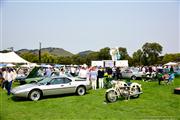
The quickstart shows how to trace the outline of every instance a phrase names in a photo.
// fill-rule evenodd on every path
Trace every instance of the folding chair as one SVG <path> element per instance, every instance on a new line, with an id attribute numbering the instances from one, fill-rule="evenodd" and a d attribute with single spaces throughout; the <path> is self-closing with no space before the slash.
<path id="1" fill-rule="evenodd" d="M 172 74 L 170 74 L 168 81 L 167 85 L 168 84 L 172 84 L 174 80 L 175 76 L 173 72 Z"/>

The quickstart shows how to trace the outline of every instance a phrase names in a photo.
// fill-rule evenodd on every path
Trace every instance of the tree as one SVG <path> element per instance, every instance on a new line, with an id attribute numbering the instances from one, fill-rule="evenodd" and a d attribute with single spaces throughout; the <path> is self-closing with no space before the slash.
<path id="1" fill-rule="evenodd" d="M 170 62 L 180 62 L 180 53 L 176 53 L 178 54 L 165 54 L 162 61 L 163 64 Z"/>
<path id="2" fill-rule="evenodd" d="M 75 64 L 80 65 L 86 63 L 86 62 L 85 58 L 79 55 L 75 55 L 73 56 L 72 57 L 72 64 Z"/>
<path id="3" fill-rule="evenodd" d="M 126 59 L 130 58 L 129 57 L 128 52 L 127 54 L 127 49 L 122 47 L 117 48 L 119 49 L 119 52 L 121 56 L 121 60 Z"/>
<path id="4" fill-rule="evenodd" d="M 99 52 L 93 52 L 89 54 L 86 56 L 86 63 L 87 65 L 91 65 L 91 61 L 95 60 L 99 60 Z"/>
<path id="5" fill-rule="evenodd" d="M 57 57 L 56 62 L 56 63 L 65 65 L 69 65 L 72 64 L 72 58 L 68 56 L 66 57 L 60 56 L 62 57 Z"/>
<path id="6" fill-rule="evenodd" d="M 52 55 L 48 52 L 44 52 L 42 55 L 41 60 L 42 63 L 55 63 L 56 59 L 56 57 Z"/>
<path id="7" fill-rule="evenodd" d="M 142 59 L 143 51 L 142 53 L 141 49 L 138 49 L 137 51 L 133 53 L 133 61 L 134 65 L 142 65 Z"/>
<path id="8" fill-rule="evenodd" d="M 38 56 L 35 54 L 28 52 L 23 52 L 25 53 L 21 53 L 20 56 L 24 59 L 30 62 L 32 62 L 36 63 L 40 60 L 38 60 Z"/>
<path id="9" fill-rule="evenodd" d="M 143 56 L 143 61 L 142 61 L 144 65 L 152 65 L 156 63 L 158 59 L 159 54 L 161 54 L 163 48 L 160 44 L 156 43 L 145 43 L 142 47 L 143 53 L 142 58 Z"/>
<path id="10" fill-rule="evenodd" d="M 110 48 L 109 47 L 105 47 L 105 48 L 100 49 L 99 54 L 99 60 L 110 60 L 111 59 L 110 52 Z"/>

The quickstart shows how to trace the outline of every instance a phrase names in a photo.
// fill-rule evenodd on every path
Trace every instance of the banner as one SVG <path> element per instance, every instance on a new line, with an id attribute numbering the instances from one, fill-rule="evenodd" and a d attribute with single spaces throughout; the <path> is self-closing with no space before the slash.
<path id="1" fill-rule="evenodd" d="M 104 61 L 91 61 L 91 66 L 94 66 L 101 67 L 99 66 L 104 67 Z"/>

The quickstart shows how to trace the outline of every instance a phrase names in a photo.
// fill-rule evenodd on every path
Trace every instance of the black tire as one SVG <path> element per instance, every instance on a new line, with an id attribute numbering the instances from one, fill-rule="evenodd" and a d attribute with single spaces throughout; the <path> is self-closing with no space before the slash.
<path id="1" fill-rule="evenodd" d="M 136 80 L 136 76 L 133 75 L 131 78 L 132 80 Z"/>
<path id="2" fill-rule="evenodd" d="M 42 95 L 40 90 L 34 90 L 30 91 L 30 92 L 28 96 L 30 100 L 35 101 L 39 100 L 40 99 Z"/>
<path id="3" fill-rule="evenodd" d="M 118 98 L 117 95 L 117 93 L 113 90 L 108 91 L 110 92 L 106 92 L 106 96 L 105 94 L 106 100 L 108 102 L 112 102 L 110 103 L 115 102 L 116 102 Z"/>
<path id="4" fill-rule="evenodd" d="M 136 88 L 134 88 L 134 92 L 140 92 L 140 88 L 138 87 Z M 133 95 L 132 98 L 139 98 L 140 94 L 136 94 L 138 95 Z"/>
<path id="5" fill-rule="evenodd" d="M 76 91 L 76 93 L 80 96 L 85 95 L 86 91 L 85 87 L 83 86 L 79 86 Z"/>

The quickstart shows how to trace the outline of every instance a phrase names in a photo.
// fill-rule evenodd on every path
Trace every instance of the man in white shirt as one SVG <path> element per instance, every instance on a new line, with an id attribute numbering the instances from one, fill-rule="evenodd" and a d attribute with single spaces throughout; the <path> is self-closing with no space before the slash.
<path id="1" fill-rule="evenodd" d="M 9 68 L 6 74 L 6 78 L 8 82 L 7 84 L 6 91 L 7 89 L 7 94 L 10 95 L 11 91 L 12 82 L 14 77 L 13 72 L 14 71 L 10 68 Z"/>
<path id="2" fill-rule="evenodd" d="M 81 78 L 85 78 L 86 79 L 87 78 L 88 70 L 83 67 L 82 67 L 79 72 L 79 77 Z"/>

